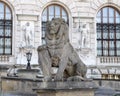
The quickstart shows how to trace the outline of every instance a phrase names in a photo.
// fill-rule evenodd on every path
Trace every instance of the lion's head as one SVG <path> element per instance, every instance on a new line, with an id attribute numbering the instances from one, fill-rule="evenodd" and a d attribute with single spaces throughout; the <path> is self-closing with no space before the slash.
<path id="1" fill-rule="evenodd" d="M 68 26 L 64 19 L 62 18 L 53 18 L 49 23 L 48 21 L 47 27 L 47 31 L 45 36 L 46 38 L 51 40 L 52 38 L 53 40 L 53 36 L 57 38 L 55 39 L 57 39 L 63 36 L 64 35 L 68 35 Z M 67 38 L 68 40 L 68 37 Z"/>

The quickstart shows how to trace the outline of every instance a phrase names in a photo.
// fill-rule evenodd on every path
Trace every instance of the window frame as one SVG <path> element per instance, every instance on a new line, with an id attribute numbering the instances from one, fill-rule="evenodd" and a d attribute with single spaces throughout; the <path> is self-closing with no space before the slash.
<path id="1" fill-rule="evenodd" d="M 12 55 L 12 39 L 13 31 L 12 33 L 13 29 L 13 17 L 11 7 L 10 9 L 9 5 L 2 1 L 0 1 L 1 5 L 2 3 L 4 7 L 3 11 L 4 9 L 4 14 L 3 12 L 4 15 L 2 20 L 0 17 L 0 22 L 3 22 L 3 25 L 0 26 L 1 28 L 2 30 L 3 28 L 3 35 L 4 36 L 0 35 L 0 40 L 1 38 L 5 41 L 3 41 L 3 45 L 1 45 L 1 50 L 2 48 L 3 52 L 0 52 L 0 55 Z M 7 19 L 9 18 L 6 18 L 6 17 L 9 13 L 11 18 Z M 8 7 L 9 12 L 7 13 L 6 11 Z M 7 31 L 5 30 L 9 30 L 10 31 L 6 34 Z M 9 49 L 9 52 L 7 52 L 7 49 Z M 6 45 L 7 42 L 8 42 L 10 43 Z M 8 40 L 10 41 L 7 41 Z"/>
<path id="2" fill-rule="evenodd" d="M 97 56 L 120 56 L 120 53 L 119 52 L 120 48 L 117 47 L 117 42 L 119 41 L 120 43 L 120 37 L 118 40 L 116 36 L 117 32 L 118 31 L 119 31 L 118 33 L 120 36 L 120 13 L 117 9 L 111 6 L 106 6 L 102 8 L 98 11 L 98 12 L 96 17 L 99 22 L 96 23 L 97 28 L 96 26 L 97 36 Z M 104 16 L 103 10 L 106 8 L 107 8 L 107 15 L 106 19 L 107 17 L 107 22 L 105 23 L 106 22 L 102 19 L 106 18 Z M 114 17 L 110 17 L 110 11 L 109 11 L 110 9 L 114 10 L 114 15 L 112 16 Z M 111 23 L 110 22 L 111 19 L 110 18 L 114 19 L 113 20 L 113 24 Z M 105 30 L 104 26 L 107 26 L 107 31 L 103 31 Z M 107 34 L 107 38 L 104 37 L 105 32 Z M 110 36 L 112 36 L 112 35 L 110 34 L 114 34 L 113 38 L 112 40 Z M 113 28 L 113 29 L 111 32 L 110 26 L 114 27 Z M 108 46 L 106 46 L 107 48 L 105 49 L 105 43 L 103 42 L 107 42 L 106 45 Z M 113 46 L 112 45 L 110 47 L 110 43 L 113 42 Z M 119 21 L 117 21 L 119 23 L 116 23 L 116 20 L 117 18 Z M 98 38 L 99 35 L 97 34 L 99 34 L 102 35 Z M 117 16 L 116 18 L 117 15 L 115 14 L 119 14 L 118 18 Z M 116 28 L 119 27 L 118 29 Z M 101 46 L 99 45 L 100 44 L 101 44 Z M 105 52 L 106 49 L 106 54 Z M 100 15 L 99 13 L 100 11 Z M 113 49 L 111 48 L 113 47 Z M 118 50 L 118 54 L 117 52 Z M 99 43 L 98 42 L 101 42 Z"/>
<path id="3" fill-rule="evenodd" d="M 56 12 L 56 8 L 54 7 L 59 7 L 60 9 L 59 13 L 60 11 L 60 16 L 59 14 L 60 18 L 64 17 L 67 19 L 65 20 L 69 26 L 69 19 L 67 10 L 62 6 L 58 4 L 51 4 L 46 7 L 45 8 L 42 13 L 42 18 L 41 16 L 42 23 L 41 21 L 42 27 L 41 26 L 42 31 L 42 35 L 41 40 L 42 38 L 42 44 L 45 44 L 45 32 L 47 29 L 46 28 L 46 24 L 49 20 L 50 21 L 49 15 L 50 17 L 49 13 L 49 9 L 52 5 L 53 7 L 53 9 L 54 15 L 50 15 L 53 16 L 52 18 L 56 18 L 55 17 L 57 18 L 59 17 L 56 17 L 55 13 Z M 47 15 L 46 22 L 43 21 L 43 15 L 44 17 L 43 13 L 45 12 L 46 9 Z M 62 11 L 64 11 L 66 15 L 63 15 Z M 43 23 L 44 23 L 44 24 L 43 25 Z M 44 27 L 44 25 L 45 25 L 45 26 Z"/>

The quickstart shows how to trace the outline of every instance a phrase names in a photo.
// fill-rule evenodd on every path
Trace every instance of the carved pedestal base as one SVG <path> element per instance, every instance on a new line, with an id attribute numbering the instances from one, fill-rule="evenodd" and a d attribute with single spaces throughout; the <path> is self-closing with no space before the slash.
<path id="1" fill-rule="evenodd" d="M 69 81 L 65 82 L 66 81 L 62 82 L 47 82 L 46 86 L 47 84 L 47 86 L 43 88 L 39 87 L 35 89 L 33 89 L 37 94 L 37 96 L 94 96 L 95 91 L 98 87 L 94 82 L 90 81 L 85 81 L 77 82 Z"/>
<path id="2" fill-rule="evenodd" d="M 37 91 L 37 96 L 94 96 L 94 90 L 92 89 L 67 89 L 65 90 L 59 89 L 55 90 L 57 89 L 50 90 L 49 88 L 49 90 L 45 89 L 41 89 Z"/>

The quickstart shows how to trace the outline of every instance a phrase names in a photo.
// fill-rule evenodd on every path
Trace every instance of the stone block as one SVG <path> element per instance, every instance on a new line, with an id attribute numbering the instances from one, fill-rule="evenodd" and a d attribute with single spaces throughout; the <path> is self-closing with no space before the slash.
<path id="1" fill-rule="evenodd" d="M 27 21 L 25 20 L 32 21 L 37 21 L 37 16 L 24 15 L 18 15 L 18 20 L 20 20 Z"/>
<path id="2" fill-rule="evenodd" d="M 4 90 L 4 92 L 8 91 L 12 91 L 16 89 L 17 83 L 17 81 L 13 81 L 5 80 L 6 81 L 2 81 L 2 90 Z"/>
<path id="3" fill-rule="evenodd" d="M 47 84 L 47 86 L 43 88 L 40 88 L 40 87 L 36 89 L 32 89 L 35 91 L 36 91 L 37 95 L 40 96 L 94 96 L 94 93 L 96 92 L 94 92 L 97 87 L 95 83 L 94 85 L 94 82 L 90 81 L 84 81 L 78 82 L 68 81 L 64 82 L 66 81 L 62 82 L 47 82 L 46 86 Z"/>
<path id="4" fill-rule="evenodd" d="M 37 92 L 37 96 L 94 96 L 94 91 L 92 90 L 38 90 Z"/>

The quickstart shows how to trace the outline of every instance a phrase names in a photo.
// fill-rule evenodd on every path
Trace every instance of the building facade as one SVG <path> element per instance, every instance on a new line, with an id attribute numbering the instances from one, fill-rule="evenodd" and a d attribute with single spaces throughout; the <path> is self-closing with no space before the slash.
<path id="1" fill-rule="evenodd" d="M 116 79 L 120 79 L 120 74 L 119 70 L 120 62 L 120 6 L 120 1 L 118 0 L 0 0 L 0 65 L 4 65 L 25 64 L 27 63 L 26 54 L 28 51 L 32 51 L 32 55 L 31 64 L 38 64 L 37 47 L 45 43 L 44 37 L 46 29 L 46 25 L 47 21 L 49 21 L 53 18 L 64 18 L 67 23 L 68 23 L 69 27 L 69 35 L 70 41 L 73 46 L 79 55 L 80 57 L 87 66 L 88 67 L 88 71 L 87 76 L 90 78 Z"/>

